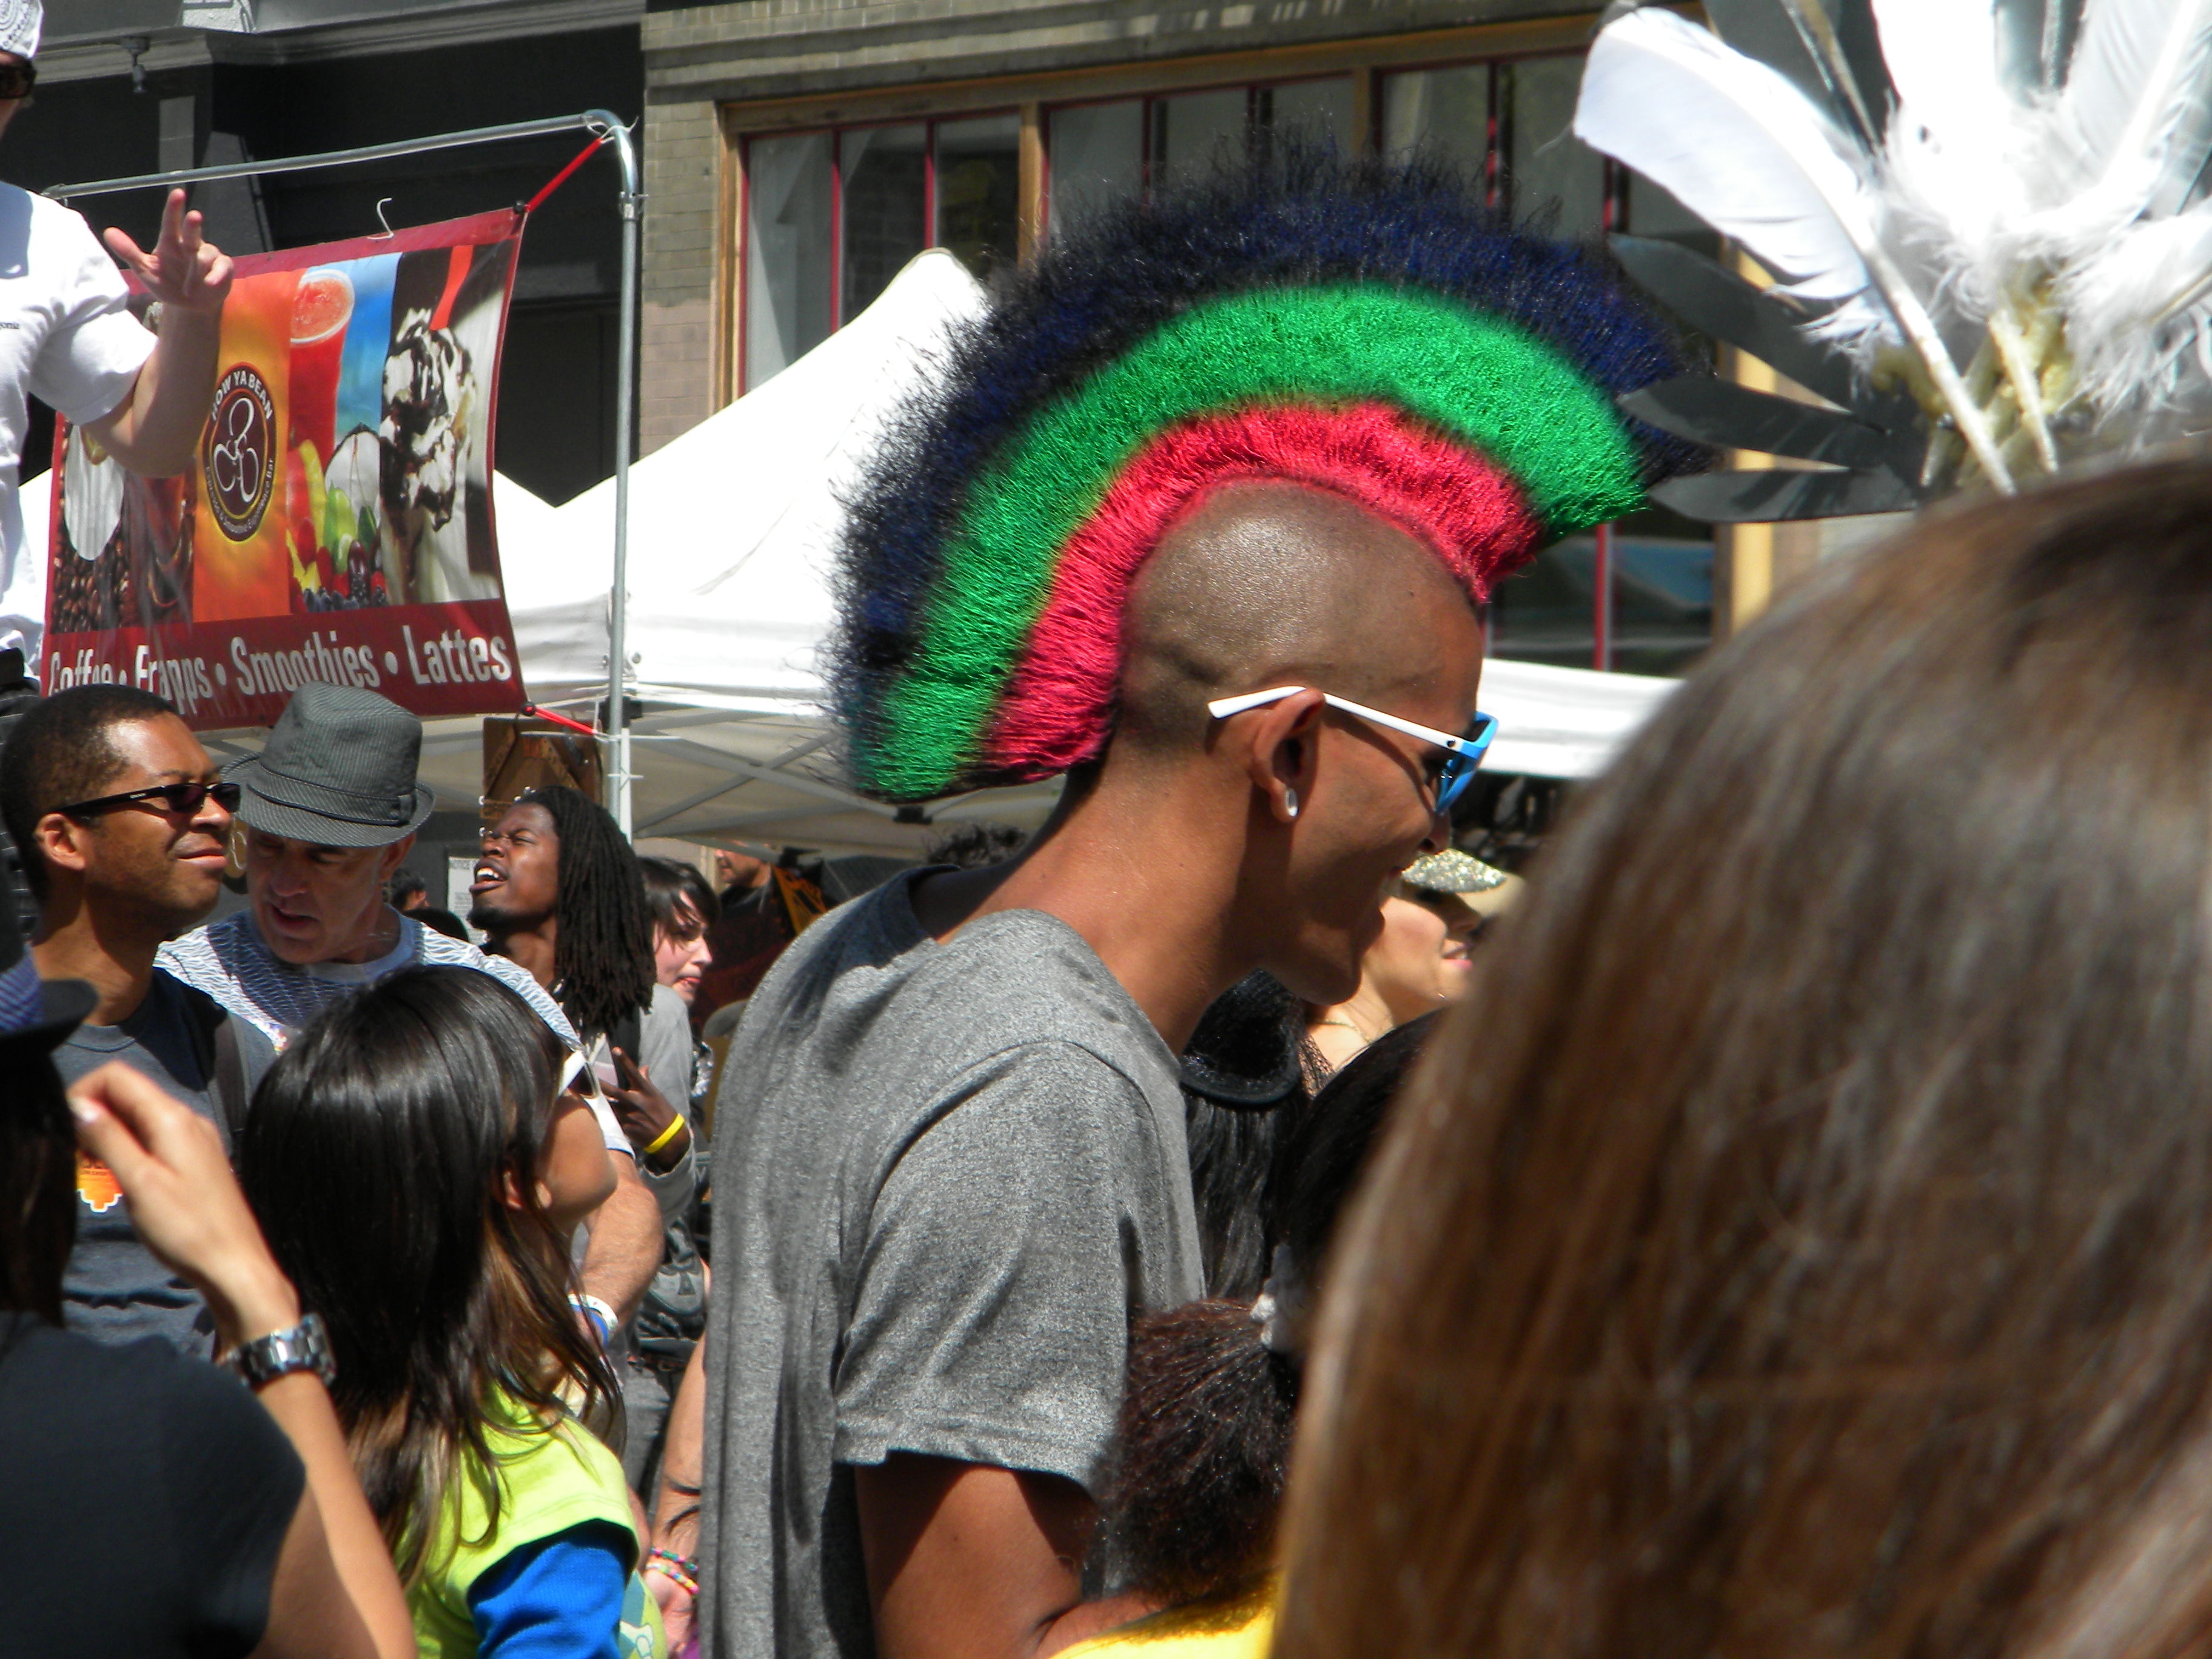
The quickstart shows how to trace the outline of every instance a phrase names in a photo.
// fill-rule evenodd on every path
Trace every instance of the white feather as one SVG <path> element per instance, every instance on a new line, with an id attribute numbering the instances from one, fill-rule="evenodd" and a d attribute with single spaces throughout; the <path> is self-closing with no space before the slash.
<path id="1" fill-rule="evenodd" d="M 2016 106 L 2000 78 L 1994 15 L 1988 0 L 1874 0 L 1874 14 L 1899 105 L 1890 122 L 1880 182 L 1881 228 L 1886 243 L 1915 278 L 1937 313 L 1977 325 L 1988 316 L 2002 280 L 1996 242 L 1999 229 L 2028 206 L 2008 161 L 2017 116 Z"/>
<path id="2" fill-rule="evenodd" d="M 1950 138 L 1970 140 L 1980 136 L 1986 122 L 2009 120 L 2011 100 L 1998 81 L 1995 16 L 1988 0 L 1873 0 L 1872 8 L 1885 63 L 1904 111 L 1916 122 L 1938 125 Z M 2001 132 L 1986 136 L 2001 145 Z"/>
<path id="3" fill-rule="evenodd" d="M 2035 131 L 2016 161 L 2020 174 L 2039 191 L 2038 209 L 2014 227 L 2010 237 L 2023 258 L 2065 258 L 2094 255 L 2106 238 L 2141 216 L 2157 197 L 2185 190 L 2201 167 L 2212 132 L 2203 108 L 2208 68 L 2212 68 L 2212 0 L 2097 0 L 2087 9 L 2063 93 L 2034 119 Z"/>
<path id="4" fill-rule="evenodd" d="M 2197 291 L 2193 303 L 2174 309 L 2212 276 L 2212 202 L 2206 202 L 2176 217 L 2142 220 L 2118 233 L 2099 253 L 2070 267 L 2062 276 L 2057 296 L 2066 314 L 2081 390 L 2102 416 L 2203 404 L 2208 392 L 2200 345 L 2212 328 L 2212 295 Z"/>
<path id="5" fill-rule="evenodd" d="M 1573 127 L 1579 139 L 1654 179 L 1723 234 L 1734 238 L 1786 282 L 1790 293 L 1811 301 L 1846 301 L 1863 294 L 1870 280 L 1857 247 L 1872 232 L 1868 183 L 1848 159 L 1845 141 L 1785 77 L 1668 10 L 1651 9 L 1629 13 L 1601 33 L 1589 53 Z"/>
<path id="6" fill-rule="evenodd" d="M 2183 209 L 2212 155 L 2212 0 L 2081 0 L 2077 44 L 2058 93 L 2002 67 L 2033 57 L 2000 47 L 1999 30 L 2023 26 L 1998 0 L 1870 0 L 1897 102 L 1880 155 L 1867 158 L 1784 76 L 1663 9 L 1636 10 L 1604 29 L 1590 51 L 1575 128 L 1584 141 L 1651 178 L 1780 275 L 1792 294 L 1832 307 L 1808 331 L 1853 349 L 1863 362 L 1905 331 L 1988 477 L 2005 471 L 1992 423 L 2051 396 L 2077 398 L 2055 426 L 2035 433 L 2045 461 L 2212 424 L 2212 199 Z M 1963 382 L 1954 365 L 1991 352 L 2002 335 L 2003 374 Z"/>
<path id="7" fill-rule="evenodd" d="M 1960 361 L 1973 356 L 1974 343 L 2002 286 L 1996 231 L 2027 210 L 2003 161 L 2016 111 L 1997 74 L 1997 28 L 1988 0 L 1874 0 L 1874 18 L 1899 102 L 1881 153 L 1879 226 L 1882 240 L 1928 301 Z"/>

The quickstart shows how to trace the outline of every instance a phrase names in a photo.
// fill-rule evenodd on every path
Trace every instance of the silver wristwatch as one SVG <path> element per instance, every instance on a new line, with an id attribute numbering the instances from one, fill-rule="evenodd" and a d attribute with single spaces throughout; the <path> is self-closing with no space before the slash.
<path id="1" fill-rule="evenodd" d="M 228 1352 L 222 1362 L 241 1376 L 249 1388 L 257 1389 L 285 1376 L 301 1370 L 314 1370 L 327 1387 L 334 1386 L 337 1371 L 323 1322 L 318 1314 L 309 1312 L 294 1327 L 240 1344 Z"/>

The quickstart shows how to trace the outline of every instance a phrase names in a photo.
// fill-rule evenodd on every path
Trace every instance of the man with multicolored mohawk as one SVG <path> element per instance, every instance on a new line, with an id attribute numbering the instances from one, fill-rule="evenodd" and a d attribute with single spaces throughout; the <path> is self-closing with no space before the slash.
<path id="1" fill-rule="evenodd" d="M 1448 813 L 1489 736 L 1474 705 L 1491 586 L 1553 537 L 1627 512 L 1698 453 L 1620 415 L 1616 396 L 1680 371 L 1662 331 L 1589 255 L 1508 231 L 1440 173 L 1297 155 L 1120 210 L 1060 239 L 1013 279 L 889 438 L 846 538 L 833 689 L 856 785 L 898 803 L 1066 773 L 1059 809 L 1018 859 L 981 872 L 915 872 L 814 927 L 757 991 L 723 1087 L 704 1480 L 708 1650 L 714 1655 L 1036 1655 L 1144 1609 L 1080 1599 L 1091 1497 L 1115 1417 L 1131 1314 L 1201 1295 L 1176 1055 L 1216 994 L 1260 967 L 1323 1005 L 1349 994 L 1392 876 L 1448 841 Z"/>

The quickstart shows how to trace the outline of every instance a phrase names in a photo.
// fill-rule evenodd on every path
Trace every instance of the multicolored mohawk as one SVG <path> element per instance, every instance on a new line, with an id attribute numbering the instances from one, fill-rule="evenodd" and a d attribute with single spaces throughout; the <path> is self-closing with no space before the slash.
<path id="1" fill-rule="evenodd" d="M 1704 465 L 1705 452 L 1621 415 L 1616 396 L 1682 372 L 1668 336 L 1599 254 L 1514 232 L 1434 162 L 1352 164 L 1297 149 L 1268 163 L 1110 211 L 1066 237 L 1007 283 L 988 316 L 956 343 L 943 374 L 893 427 L 852 512 L 838 569 L 839 630 L 826 665 L 857 787 L 902 803 L 1047 777 L 1097 757 L 1113 727 L 1125 602 L 1140 567 L 1172 525 L 1213 488 L 1238 480 L 1294 480 L 1344 495 L 1421 538 L 1478 599 L 1550 539 L 1637 509 L 1651 483 Z"/>

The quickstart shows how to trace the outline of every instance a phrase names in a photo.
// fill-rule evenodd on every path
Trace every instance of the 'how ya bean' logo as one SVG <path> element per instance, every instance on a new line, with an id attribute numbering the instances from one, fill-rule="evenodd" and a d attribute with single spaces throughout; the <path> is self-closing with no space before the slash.
<path id="1" fill-rule="evenodd" d="M 232 540 L 245 541 L 257 532 L 271 496 L 276 472 L 276 411 L 267 384 L 252 367 L 241 364 L 228 370 L 218 383 L 204 445 L 204 471 L 208 500 L 220 528 Z"/>

